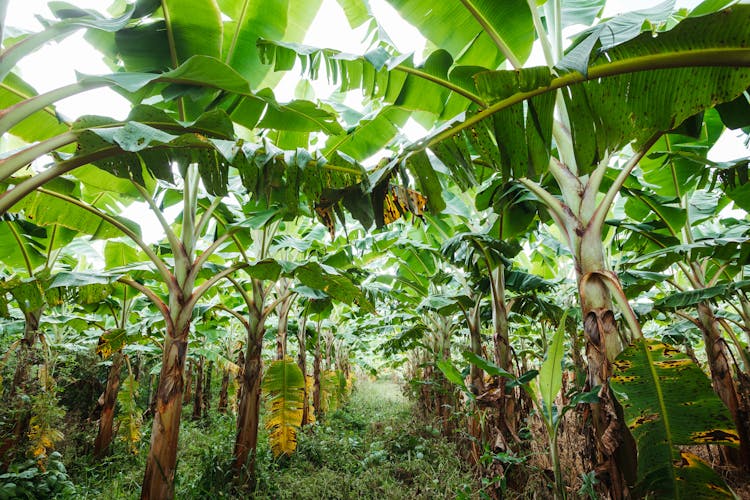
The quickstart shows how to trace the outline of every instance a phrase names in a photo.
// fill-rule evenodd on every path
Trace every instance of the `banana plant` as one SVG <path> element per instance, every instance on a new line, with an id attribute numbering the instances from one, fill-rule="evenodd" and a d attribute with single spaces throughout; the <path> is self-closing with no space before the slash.
<path id="1" fill-rule="evenodd" d="M 100 45 L 114 50 L 112 60 L 121 60 L 128 71 L 103 79 L 109 83 L 127 80 L 134 84 L 121 87 L 136 102 L 161 90 L 160 85 L 167 83 L 166 99 L 157 106 L 136 106 L 125 124 L 98 117 L 82 118 L 66 136 L 49 139 L 4 160 L 4 180 L 33 159 L 78 141 L 75 155 L 53 154 L 54 164 L 40 173 L 22 180 L 2 196 L 0 211 L 30 210 L 29 193 L 52 180 L 90 162 L 125 181 L 116 185 L 131 196 L 133 190 L 155 210 L 174 256 L 173 270 L 126 224 L 53 188 L 37 195 L 64 201 L 106 221 L 132 238 L 149 258 L 170 292 L 166 301 L 129 277 L 122 280 L 147 294 L 164 314 L 167 332 L 152 438 L 152 449 L 148 456 L 142 497 L 169 498 L 172 494 L 179 419 L 177 396 L 182 397 L 185 350 L 192 312 L 198 298 L 210 285 L 236 269 L 226 268 L 195 288 L 194 283 L 209 256 L 237 229 L 232 229 L 197 257 L 195 244 L 219 202 L 210 201 L 201 220 L 197 220 L 200 181 L 216 200 L 225 194 L 230 162 L 240 169 L 242 179 L 254 195 L 261 197 L 287 172 L 288 178 L 279 192 L 292 212 L 298 210 L 301 179 L 309 192 L 319 194 L 328 184 L 320 179 L 322 161 L 305 154 L 286 155 L 295 164 L 287 169 L 283 152 L 266 141 L 244 145 L 236 138 L 229 116 L 248 127 L 288 126 L 298 131 L 336 130 L 337 124 L 329 113 L 320 113 L 312 103 L 300 102 L 285 106 L 278 104 L 269 92 L 254 95 L 250 80 L 260 82 L 251 62 L 254 43 L 248 44 L 245 35 L 253 36 L 257 18 L 270 13 L 266 10 L 246 9 L 248 1 L 223 3 L 234 23 L 233 37 L 226 52 L 222 52 L 222 12 L 216 2 L 200 3 L 155 2 L 142 5 L 139 14 L 154 23 L 134 23 L 112 35 L 114 43 Z M 172 163 L 179 163 L 183 209 L 180 236 L 168 224 L 152 197 L 155 188 L 152 177 L 173 184 Z M 316 7 L 310 3 L 305 9 L 292 9 L 285 3 L 272 10 L 276 36 L 285 31 L 288 22 L 301 37 Z M 159 46 L 144 57 L 134 40 L 143 41 L 140 35 L 156 37 Z M 361 180 L 361 170 L 337 166 L 337 176 Z M 184 99 L 186 84 L 204 96 L 196 101 Z M 23 121 L 34 107 L 27 107 L 15 114 L 13 120 Z M 203 28 L 200 42 L 193 31 L 197 18 Z M 168 72 L 174 77 L 171 84 L 159 78 Z M 170 115 L 182 121 L 189 120 L 187 130 Z M 252 148 L 250 163 L 243 149 Z M 196 18 L 194 8 L 205 14 Z M 233 67 L 243 66 L 241 73 Z"/>
<path id="2" fill-rule="evenodd" d="M 593 402 L 597 400 L 598 387 L 588 392 L 577 392 L 563 407 L 558 407 L 555 401 L 562 387 L 563 377 L 562 363 L 565 350 L 564 341 L 566 330 L 567 310 L 562 315 L 546 354 L 546 358 L 540 368 L 538 378 L 530 384 L 523 387 L 532 394 L 532 400 L 538 410 L 547 432 L 550 458 L 553 468 L 556 488 L 555 497 L 563 500 L 567 495 L 560 461 L 558 441 L 559 432 L 564 414 L 581 403 Z"/>
<path id="3" fill-rule="evenodd" d="M 274 259 L 279 246 L 283 247 L 290 241 L 283 237 L 275 242 L 274 238 L 286 213 L 284 207 L 274 206 L 248 213 L 247 226 L 250 230 L 250 245 L 246 250 L 247 235 L 233 235 L 234 249 L 244 263 L 244 271 L 250 278 L 247 282 L 237 277 L 227 276 L 241 298 L 246 311 L 236 308 L 224 308 L 243 324 L 247 334 L 243 367 L 241 373 L 241 383 L 238 422 L 238 432 L 235 444 L 233 466 L 236 477 L 242 481 L 249 480 L 251 485 L 254 480 L 255 453 L 259 420 L 262 358 L 262 341 L 267 327 L 266 320 L 279 306 L 296 294 L 294 287 L 284 287 L 281 294 L 273 295 L 272 290 L 281 278 L 297 280 L 308 289 L 325 290 L 324 295 L 350 303 L 356 302 L 365 309 L 372 310 L 371 304 L 355 285 L 344 276 L 332 273 L 330 269 L 315 262 L 300 263 Z M 246 202 L 245 207 L 249 210 L 258 205 Z M 313 232 L 307 243 L 311 244 L 317 233 Z"/>
<path id="4" fill-rule="evenodd" d="M 233 133 L 228 137 L 221 133 L 221 120 L 236 122 L 248 128 L 279 129 L 302 137 L 319 131 L 333 135 L 342 129 L 333 115 L 309 101 L 300 100 L 287 104 L 278 103 L 270 90 L 254 91 L 279 79 L 258 64 L 254 41 L 258 36 L 285 36 L 293 40 L 303 36 L 320 2 L 307 2 L 303 8 L 292 8 L 288 2 L 277 3 L 271 10 L 248 7 L 248 0 L 204 4 L 200 2 L 167 2 L 130 6 L 117 22 L 98 19 L 93 13 L 58 4 L 60 15 L 69 16 L 60 25 L 103 26 L 111 32 L 90 34 L 113 64 L 114 74 L 85 78 L 61 92 L 29 97 L 9 108 L 1 118 L 0 125 L 25 137 L 31 144 L 11 153 L 0 160 L 0 180 L 14 185 L 0 195 L 0 213 L 4 213 L 35 189 L 56 178 L 92 162 L 103 168 L 118 169 L 107 158 L 135 152 L 152 162 L 160 153 L 149 150 L 164 148 L 168 136 L 157 133 L 175 131 L 175 120 L 192 120 L 192 131 L 206 137 L 236 140 Z M 151 96 L 157 96 L 159 112 L 134 113 L 124 123 L 97 118 L 55 128 L 51 132 L 37 123 L 39 114 L 50 114 L 49 105 L 73 92 L 105 85 L 113 86 L 137 104 Z M 53 161 L 37 174 L 12 177 L 27 165 L 46 155 L 53 155 Z M 139 147 L 132 143 L 122 149 L 121 137 L 142 128 L 138 121 L 148 123 L 151 133 L 141 137 Z M 233 161 L 232 144 L 210 146 L 210 139 L 201 146 L 209 157 L 220 150 Z M 201 167 L 206 184 L 214 183 L 208 176 L 220 177 L 225 166 Z M 258 179 L 242 163 L 243 177 L 256 191 Z M 159 47 L 146 54 L 139 48 L 144 36 Z M 195 36 L 196 12 L 200 12 L 201 42 Z M 291 149 L 308 146 L 307 139 L 286 144 Z M 134 157 L 130 155 L 133 178 L 140 179 L 140 165 L 132 166 Z M 54 26 L 40 35 L 42 39 L 56 32 Z M 318 159 L 308 158 L 311 170 L 318 166 Z M 198 120 L 207 111 L 213 111 L 213 118 Z M 76 141 L 80 144 L 77 154 L 70 156 Z M 182 99 L 191 88 L 193 100 Z M 6 63 L 11 64 L 15 59 L 8 57 Z M 21 42 L 7 50 L 25 45 Z M 170 89 L 162 97 L 162 88 Z M 24 88 L 21 96 L 31 91 Z"/>

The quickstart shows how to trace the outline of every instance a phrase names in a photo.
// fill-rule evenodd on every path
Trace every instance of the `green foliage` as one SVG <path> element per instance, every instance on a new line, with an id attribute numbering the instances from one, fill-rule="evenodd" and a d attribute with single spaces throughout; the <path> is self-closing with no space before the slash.
<path id="1" fill-rule="evenodd" d="M 40 467 L 35 460 L 28 460 L 20 464 L 12 465 L 7 473 L 0 475 L 0 500 L 23 499 L 55 498 L 66 499 L 76 498 L 77 493 L 74 485 L 70 480 L 62 460 L 62 456 L 57 452 L 51 452 L 44 468 Z"/>
<path id="2" fill-rule="evenodd" d="M 59 406 L 54 386 L 49 386 L 31 397 L 31 417 L 29 422 L 28 445 L 30 456 L 38 461 L 39 466 L 43 469 L 48 458 L 58 443 L 63 439 L 63 434 L 59 429 L 65 414 L 64 410 Z M 45 369 L 39 368 L 42 373 Z"/>
<path id="3" fill-rule="evenodd" d="M 623 408 L 626 423 L 636 442 L 638 449 L 638 490 L 643 495 L 655 495 L 662 497 L 686 498 L 692 495 L 701 495 L 706 498 L 733 498 L 733 494 L 722 478 L 696 456 L 679 450 L 678 446 L 696 444 L 722 444 L 735 446 L 739 440 L 731 418 L 726 408 L 711 389 L 709 380 L 687 355 L 672 347 L 652 340 L 638 340 L 619 355 L 614 364 L 615 372 L 610 381 L 610 386 Z"/>
<path id="4" fill-rule="evenodd" d="M 139 385 L 132 373 L 129 373 L 127 377 L 123 380 L 121 387 L 117 395 L 117 400 L 119 404 L 119 410 L 117 414 L 117 420 L 119 424 L 119 431 L 121 439 L 127 444 L 131 453 L 138 453 L 141 437 L 142 411 L 137 404 L 137 399 L 139 391 Z"/>
<path id="5" fill-rule="evenodd" d="M 538 382 L 541 398 L 545 405 L 547 411 L 551 416 L 554 402 L 562 386 L 562 363 L 564 351 L 565 324 L 568 312 L 564 313 L 547 352 L 545 361 L 540 368 Z M 551 419 L 548 420 L 552 423 Z"/>
<path id="6" fill-rule="evenodd" d="M 343 375 L 337 370 L 326 370 L 321 373 L 321 410 L 325 413 L 335 411 L 344 402 L 346 395 L 346 384 L 342 387 L 340 376 Z"/>

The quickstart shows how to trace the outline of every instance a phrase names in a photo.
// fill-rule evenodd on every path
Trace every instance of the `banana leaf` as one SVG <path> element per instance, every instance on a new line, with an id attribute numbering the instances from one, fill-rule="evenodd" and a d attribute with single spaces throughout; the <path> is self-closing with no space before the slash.
<path id="1" fill-rule="evenodd" d="M 637 444 L 638 452 L 638 482 L 636 487 L 638 495 L 656 498 L 734 498 L 733 494 L 722 478 L 696 456 L 681 451 L 677 446 L 704 444 L 717 444 L 736 446 L 740 441 L 728 411 L 712 390 L 708 379 L 689 357 L 673 347 L 653 340 L 639 339 L 620 354 L 614 363 L 614 372 L 609 385 L 623 409 L 624 419 Z"/>
<path id="2" fill-rule="evenodd" d="M 267 393 L 267 402 L 268 414 L 265 426 L 270 432 L 269 436 L 274 456 L 293 453 L 297 445 L 297 432 L 302 424 L 304 397 L 305 378 L 298 366 L 290 357 L 280 360 L 275 360 L 269 367 L 264 377 L 262 384 L 263 391 Z"/>

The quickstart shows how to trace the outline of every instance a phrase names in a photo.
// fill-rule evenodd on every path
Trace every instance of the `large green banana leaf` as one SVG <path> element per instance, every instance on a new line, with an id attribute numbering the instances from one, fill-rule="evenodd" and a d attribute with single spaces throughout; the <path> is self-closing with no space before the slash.
<path id="1" fill-rule="evenodd" d="M 52 107 L 47 107 L 39 111 L 32 113 L 14 127 L 10 128 L 9 133 L 29 143 L 41 140 L 61 134 L 68 130 L 68 125 L 61 121 Z M 10 73 L 0 84 L 0 109 L 6 109 L 23 102 L 27 101 L 38 94 L 35 90 L 14 73 Z"/>
<path id="2" fill-rule="evenodd" d="M 86 28 L 112 33 L 122 29 L 130 20 L 134 12 L 134 6 L 130 4 L 118 18 L 106 18 L 94 10 L 85 10 L 63 2 L 50 2 L 50 7 L 53 12 L 60 20 L 53 23 L 48 23 L 43 31 L 29 35 L 15 42 L 0 53 L 0 81 L 4 80 L 16 64 L 25 57 L 51 41 L 60 39 L 70 35 L 76 31 Z"/>
<path id="3" fill-rule="evenodd" d="M 472 78 L 475 74 L 488 69 L 480 66 L 457 66 L 452 56 L 446 50 L 440 49 L 434 51 L 417 67 L 410 56 L 391 56 L 381 47 L 361 56 L 343 53 L 336 50 L 315 48 L 298 44 L 261 40 L 258 47 L 262 61 L 273 66 L 276 71 L 287 71 L 292 69 L 296 60 L 300 62 L 304 72 L 312 78 L 317 78 L 323 64 L 328 79 L 341 93 L 357 88 L 368 98 L 382 100 L 412 111 L 425 111 L 447 119 L 465 110 L 472 103 L 483 106 L 483 102 L 476 92 Z"/>
<path id="4" fill-rule="evenodd" d="M 684 20 L 670 31 L 658 34 L 646 33 L 604 52 L 594 54 L 586 76 L 578 72 L 561 73 L 558 77 L 545 67 L 527 68 L 516 71 L 496 71 L 481 73 L 476 76 L 478 94 L 491 105 L 484 110 L 456 121 L 415 146 L 412 151 L 419 151 L 427 147 L 450 168 L 470 169 L 477 154 L 485 164 L 503 170 L 506 179 L 512 175 L 535 177 L 546 169 L 552 146 L 552 121 L 555 91 L 562 88 L 571 120 L 573 143 L 580 173 L 585 173 L 599 160 L 633 142 L 637 149 L 656 134 L 670 130 L 700 111 L 734 99 L 750 85 L 750 5 L 738 5 L 716 14 Z"/>
<path id="5" fill-rule="evenodd" d="M 635 439 L 638 450 L 638 492 L 643 496 L 658 498 L 733 498 L 733 494 L 721 477 L 695 455 L 679 450 L 679 446 L 702 444 L 719 444 L 735 446 L 740 442 L 729 412 L 712 390 L 708 379 L 689 357 L 671 346 L 652 340 L 640 339 L 620 354 L 614 363 L 614 372 L 609 385 L 623 409 L 625 423 Z"/>
<path id="6" fill-rule="evenodd" d="M 529 3 L 522 0 L 507 0 L 500 2 L 493 0 L 446 0 L 438 2 L 431 0 L 388 0 L 404 19 L 416 27 L 424 37 L 436 46 L 447 50 L 459 64 L 474 65 L 495 68 L 506 58 L 511 60 L 515 66 L 520 66 L 530 54 L 535 34 Z M 503 53 L 502 46 L 506 47 L 508 53 Z"/>
<path id="7" fill-rule="evenodd" d="M 282 39 L 301 43 L 320 6 L 320 0 L 305 2 L 280 1 L 260 2 L 249 0 L 170 0 L 161 2 L 152 2 L 135 13 L 143 18 L 114 33 L 89 31 L 87 39 L 104 54 L 114 70 L 121 71 L 121 65 L 129 72 L 157 73 L 175 69 L 196 56 L 220 61 L 230 67 L 255 90 L 274 86 L 281 79 L 282 73 L 273 73 L 269 66 L 261 64 L 255 42 L 260 38 Z M 189 87 L 178 81 L 163 89 L 161 108 L 180 112 L 183 118 L 194 118 L 219 103 L 224 107 L 231 107 L 237 113 L 236 120 L 243 123 L 256 116 L 257 105 L 251 97 L 250 104 L 228 92 L 216 91 L 222 87 L 197 89 Z M 149 95 L 144 92 L 124 94 L 134 102 L 141 102 Z M 174 98 L 188 96 L 179 102 Z"/>

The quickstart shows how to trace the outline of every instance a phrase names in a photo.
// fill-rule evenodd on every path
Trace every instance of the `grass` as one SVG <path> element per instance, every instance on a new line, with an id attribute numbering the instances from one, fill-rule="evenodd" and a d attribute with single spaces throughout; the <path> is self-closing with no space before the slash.
<path id="1" fill-rule="evenodd" d="M 232 493 L 230 466 L 235 434 L 235 418 L 212 413 L 210 418 L 195 422 L 189 418 L 190 406 L 186 407 L 181 429 L 175 496 L 179 499 L 229 498 L 290 499 L 349 499 L 452 498 L 461 492 L 469 493 L 478 489 L 471 471 L 458 455 L 453 444 L 440 437 L 438 430 L 414 419 L 411 403 L 404 397 L 396 384 L 382 379 L 374 382 L 365 380 L 358 383 L 348 403 L 319 422 L 305 429 L 298 437 L 298 451 L 290 457 L 273 458 L 268 447 L 266 433 L 261 429 L 258 449 L 257 482 L 255 492 Z M 69 473 L 77 489 L 76 498 L 89 499 L 107 498 L 111 500 L 138 498 L 150 439 L 144 435 L 138 456 L 129 455 L 118 442 L 111 458 L 98 465 L 89 456 L 65 457 Z M 144 424 L 143 429 L 147 433 L 151 424 Z"/>
<path id="2" fill-rule="evenodd" d="M 395 384 L 385 381 L 359 383 L 348 405 L 332 414 L 299 438 L 298 453 L 290 457 L 270 462 L 256 493 L 256 498 L 343 499 L 453 498 L 458 492 L 475 490 L 473 477 L 468 468 L 457 455 L 453 445 L 441 438 L 436 430 L 413 420 L 411 404 L 404 398 Z"/>

